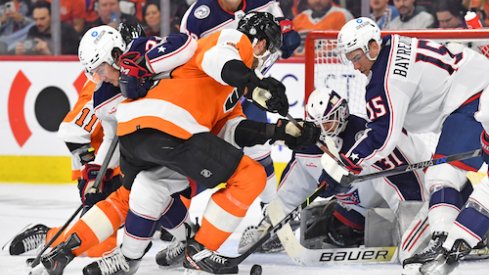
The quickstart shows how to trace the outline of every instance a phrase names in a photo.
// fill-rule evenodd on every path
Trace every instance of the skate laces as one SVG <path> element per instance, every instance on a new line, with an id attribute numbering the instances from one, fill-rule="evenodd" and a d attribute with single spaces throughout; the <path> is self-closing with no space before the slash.
<path id="1" fill-rule="evenodd" d="M 428 245 L 424 250 L 419 253 L 421 255 L 427 255 L 431 254 L 437 250 L 441 245 L 442 244 L 444 235 L 442 234 L 436 234 L 435 232 L 435 236 L 434 238 L 430 240 Z"/>
<path id="2" fill-rule="evenodd" d="M 168 249 L 167 258 L 171 258 L 169 259 L 175 258 L 178 256 L 182 254 L 185 249 L 185 245 L 184 242 L 176 240 L 174 237 L 172 241 L 168 246 Z"/>
<path id="3" fill-rule="evenodd" d="M 22 240 L 22 243 L 24 247 L 25 251 L 27 251 L 32 250 L 37 248 L 44 243 L 44 242 L 46 238 L 46 234 L 42 234 L 38 233 L 39 234 L 34 234 L 30 236 L 29 236 Z"/>
<path id="4" fill-rule="evenodd" d="M 111 274 L 112 274 L 120 270 L 122 270 L 128 273 L 130 269 L 129 265 L 120 250 L 115 250 L 112 254 L 104 255 L 101 259 L 97 260 L 97 263 L 101 271 L 102 275 Z"/>
<path id="5" fill-rule="evenodd" d="M 227 262 L 227 258 L 219 255 L 213 252 L 212 253 L 209 257 L 209 259 L 213 261 L 222 265 L 225 265 Z"/>

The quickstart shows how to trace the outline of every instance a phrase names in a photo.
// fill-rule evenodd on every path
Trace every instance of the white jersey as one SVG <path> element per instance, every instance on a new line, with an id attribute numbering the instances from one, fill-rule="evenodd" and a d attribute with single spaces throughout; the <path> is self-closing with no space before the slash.
<path id="1" fill-rule="evenodd" d="M 347 156 L 359 164 L 365 161 L 372 163 L 389 155 L 398 143 L 403 129 L 411 133 L 439 133 L 446 117 L 470 98 L 480 92 L 489 84 L 489 80 L 486 76 L 489 66 L 489 60 L 475 51 L 457 44 L 451 44 L 446 46 L 430 41 L 393 35 L 384 38 L 382 49 L 373 67 L 366 90 L 367 111 L 370 121 L 363 137 L 348 151 Z"/>
<path id="2" fill-rule="evenodd" d="M 355 210 L 361 213 L 360 208 L 378 207 L 383 198 L 392 210 L 396 210 L 400 201 L 409 200 L 424 200 L 427 195 L 424 185 L 424 174 L 421 170 L 385 178 L 379 178 L 354 184 L 351 190 L 342 195 L 337 195 L 338 201 L 347 207 L 356 206 Z M 320 159 L 323 153 L 315 145 L 301 151 L 295 151 L 284 172 L 277 194 L 278 198 L 282 203 L 286 212 L 290 211 L 305 200 L 318 186 L 318 180 L 323 170 Z M 366 174 L 396 167 L 396 166 L 428 160 L 432 154 L 424 141 L 409 136 L 404 132 L 401 136 L 399 146 L 387 157 L 363 169 L 362 174 Z M 364 120 L 355 116 L 350 116 L 347 128 L 343 133 L 341 141 L 336 144 L 342 144 L 341 152 L 346 151 L 354 142 L 355 136 L 359 137 L 364 129 Z"/>

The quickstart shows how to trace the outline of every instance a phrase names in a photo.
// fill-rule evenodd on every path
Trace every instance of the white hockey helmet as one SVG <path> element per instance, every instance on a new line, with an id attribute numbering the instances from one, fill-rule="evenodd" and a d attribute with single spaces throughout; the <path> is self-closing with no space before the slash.
<path id="1" fill-rule="evenodd" d="M 348 120 L 349 112 L 347 100 L 331 89 L 326 88 L 315 89 L 310 95 L 306 107 L 306 120 L 314 123 L 321 128 L 321 139 L 324 140 L 325 136 L 335 137 L 345 130 Z"/>
<path id="2" fill-rule="evenodd" d="M 78 52 L 78 56 L 81 63 L 84 66 L 87 77 L 92 80 L 93 76 L 93 71 L 102 64 L 105 63 L 119 70 L 119 67 L 116 63 L 116 59 L 121 53 L 125 51 L 126 45 L 119 31 L 107 25 L 90 28 L 83 36 L 80 42 Z"/>
<path id="3" fill-rule="evenodd" d="M 353 19 L 346 23 L 341 29 L 338 35 L 337 42 L 337 46 L 341 57 L 344 63 L 348 63 L 345 56 L 346 54 L 358 49 L 362 49 L 367 56 L 370 60 L 374 60 L 376 58 L 371 58 L 369 54 L 369 42 L 373 40 L 380 46 L 382 41 L 381 36 L 381 32 L 379 28 L 375 22 L 371 19 L 366 17 L 358 17 L 360 18 Z"/>

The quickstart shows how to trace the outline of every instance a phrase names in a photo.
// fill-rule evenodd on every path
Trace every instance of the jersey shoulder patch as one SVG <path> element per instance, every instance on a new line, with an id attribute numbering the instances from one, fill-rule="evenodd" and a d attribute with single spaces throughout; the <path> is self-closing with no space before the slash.
<path id="1" fill-rule="evenodd" d="M 207 18 L 210 14 L 210 9 L 208 5 L 201 5 L 196 7 L 193 13 L 194 17 L 198 19 L 202 19 Z"/>

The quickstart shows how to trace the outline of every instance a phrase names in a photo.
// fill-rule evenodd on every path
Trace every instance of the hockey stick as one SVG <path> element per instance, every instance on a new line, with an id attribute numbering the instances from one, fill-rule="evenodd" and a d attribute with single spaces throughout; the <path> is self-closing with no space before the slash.
<path id="1" fill-rule="evenodd" d="M 82 203 L 65 223 L 43 248 L 34 259 L 30 264 L 32 268 L 36 266 L 40 263 L 40 259 L 42 255 L 56 240 L 64 231 L 84 207 Z M 106 156 L 101 166 L 94 183 L 92 187 L 93 189 L 97 190 L 101 183 L 107 169 L 110 161 L 116 149 L 118 142 L 118 137 L 116 136 L 113 140 L 109 148 Z"/>
<path id="2" fill-rule="evenodd" d="M 241 255 L 236 257 L 228 257 L 230 266 L 237 266 L 242 262 L 250 255 L 254 252 L 264 243 L 272 236 L 277 233 L 280 229 L 286 225 L 300 213 L 306 206 L 320 195 L 322 191 L 326 184 L 321 184 L 314 192 L 314 193 L 309 196 L 308 199 L 298 206 L 285 216 L 279 221 L 272 226 L 270 226 L 264 234 L 260 238 L 260 239 Z"/>
<path id="3" fill-rule="evenodd" d="M 390 169 L 372 173 L 363 175 L 358 175 L 350 174 L 342 177 L 340 184 L 344 185 L 348 185 L 354 182 L 363 181 L 381 177 L 386 177 L 405 173 L 420 169 L 423 169 L 432 166 L 468 159 L 482 155 L 481 154 L 481 149 L 477 149 L 471 151 L 460 153 L 455 154 L 443 157 L 420 162 L 412 164 L 403 165 Z"/>

